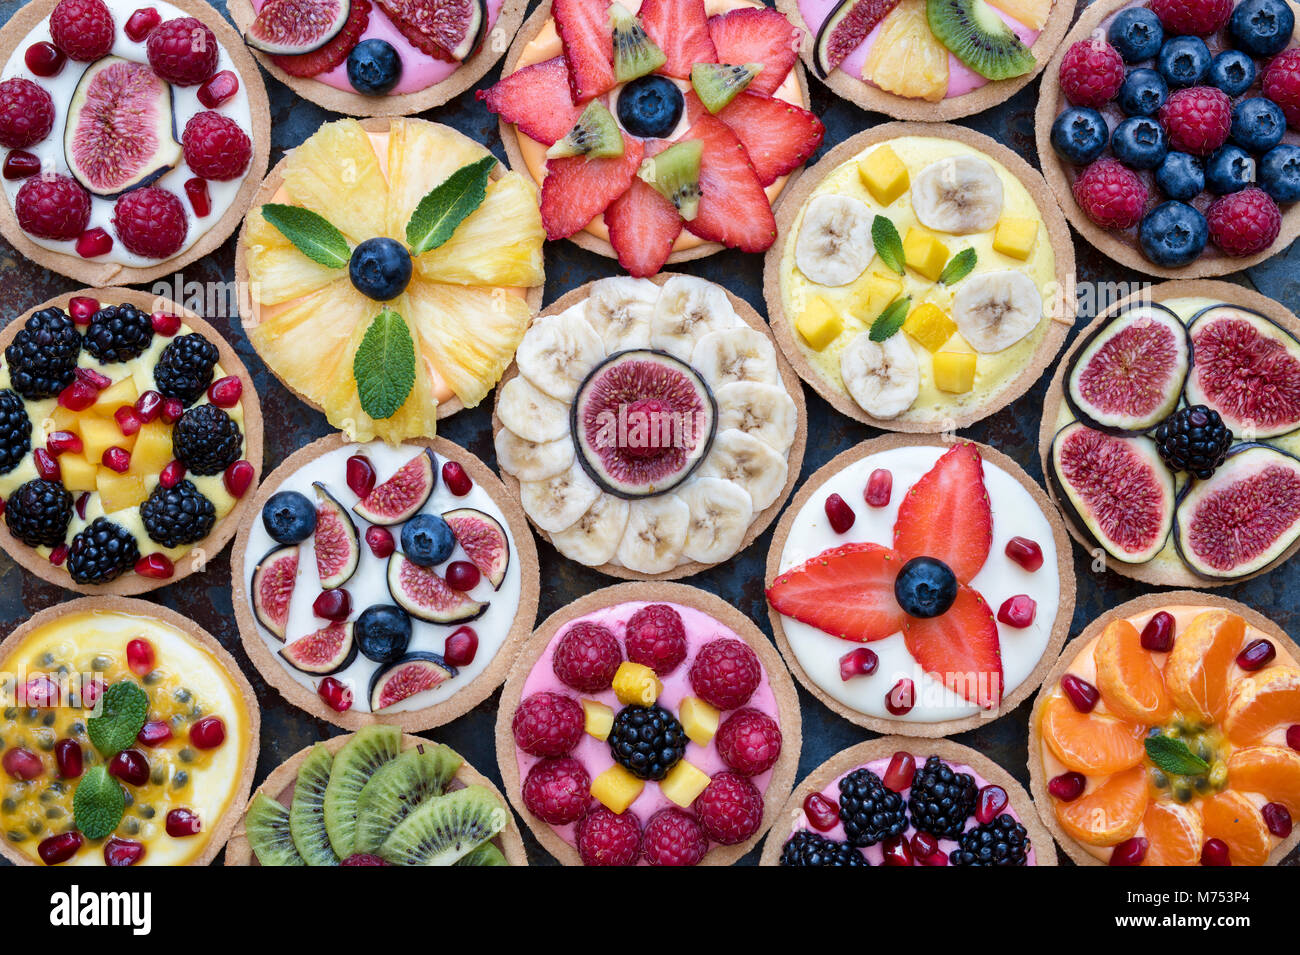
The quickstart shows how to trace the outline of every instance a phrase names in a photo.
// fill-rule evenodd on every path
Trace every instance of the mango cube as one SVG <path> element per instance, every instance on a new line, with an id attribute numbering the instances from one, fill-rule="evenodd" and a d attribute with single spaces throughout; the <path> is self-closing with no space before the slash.
<path id="1" fill-rule="evenodd" d="M 645 665 L 625 660 L 617 669 L 612 682 L 612 687 L 619 701 L 627 705 L 652 706 L 662 690 L 662 686 L 653 669 Z"/>
<path id="2" fill-rule="evenodd" d="M 616 814 L 622 814 L 640 794 L 644 787 L 644 782 L 619 764 L 615 764 L 597 776 L 591 783 L 591 794 L 608 809 Z"/>
<path id="3" fill-rule="evenodd" d="M 50 416 L 51 426 L 49 431 L 63 431 L 80 434 L 80 413 L 74 411 L 57 404 Z"/>
<path id="4" fill-rule="evenodd" d="M 108 514 L 142 503 L 148 496 L 143 479 L 137 475 L 117 473 L 107 468 L 100 467 L 97 476 L 97 487 L 104 512 Z"/>
<path id="5" fill-rule="evenodd" d="M 1011 257 L 1026 261 L 1032 251 L 1038 234 L 1038 223 L 1035 219 L 1004 217 L 998 221 L 992 244 L 995 250 Z"/>
<path id="6" fill-rule="evenodd" d="M 976 370 L 977 357 L 974 353 L 941 352 L 933 356 L 933 368 L 935 384 L 939 390 L 954 394 L 965 394 L 973 388 Z"/>
<path id="7" fill-rule="evenodd" d="M 612 708 L 605 704 L 595 700 L 583 699 L 581 703 L 585 716 L 585 732 L 601 741 L 606 741 L 612 728 L 614 716 Z"/>
<path id="8" fill-rule="evenodd" d="M 700 746 L 708 746 L 719 727 L 720 714 L 716 707 L 694 696 L 684 698 L 680 704 L 679 715 L 684 731 L 690 740 Z"/>
<path id="9" fill-rule="evenodd" d="M 171 428 L 159 418 L 144 424 L 135 437 L 135 443 L 132 449 L 131 473 L 143 476 L 158 474 L 173 459 L 173 450 Z"/>
<path id="10" fill-rule="evenodd" d="M 682 808 L 689 808 L 710 782 L 710 776 L 684 759 L 681 759 L 660 783 L 660 789 L 664 796 Z"/>
<path id="11" fill-rule="evenodd" d="M 99 467 L 97 462 L 92 463 L 81 455 L 63 453 L 58 459 L 63 484 L 69 492 L 85 492 L 97 490 L 97 474 Z"/>
<path id="12" fill-rule="evenodd" d="M 909 229 L 903 241 L 904 256 L 906 265 L 931 281 L 937 281 L 949 257 L 949 251 L 946 245 L 934 234 L 922 228 L 914 227 Z"/>
<path id="13" fill-rule="evenodd" d="M 886 144 L 874 150 L 858 163 L 859 176 L 863 184 L 877 202 L 887 207 L 909 188 L 909 177 L 907 168 L 895 152 Z"/>
<path id="14" fill-rule="evenodd" d="M 800 334 L 812 349 L 821 351 L 837 338 L 843 330 L 843 323 L 838 313 L 821 297 L 813 297 L 796 321 L 796 326 Z"/>
<path id="15" fill-rule="evenodd" d="M 91 409 L 96 414 L 110 416 L 119 408 L 125 405 L 134 405 L 139 395 L 133 378 L 126 377 L 101 391 Z"/>
<path id="16" fill-rule="evenodd" d="M 862 321 L 869 324 L 902 292 L 902 282 L 900 277 L 892 273 L 883 273 L 872 271 L 866 279 L 858 284 L 854 297 L 853 312 Z"/>
<path id="17" fill-rule="evenodd" d="M 956 324 L 937 304 L 926 302 L 911 311 L 903 325 L 904 332 L 932 353 L 937 352 L 951 337 L 956 330 Z"/>
<path id="18" fill-rule="evenodd" d="M 84 454 L 87 460 L 96 464 L 100 462 L 104 451 L 115 446 L 130 451 L 138 435 L 124 436 L 115 419 L 111 417 L 83 416 L 81 423 L 81 434 L 84 446 Z"/>

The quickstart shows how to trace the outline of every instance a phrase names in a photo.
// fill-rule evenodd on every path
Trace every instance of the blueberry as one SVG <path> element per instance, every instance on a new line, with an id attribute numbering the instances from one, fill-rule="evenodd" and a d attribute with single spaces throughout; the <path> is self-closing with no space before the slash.
<path id="1" fill-rule="evenodd" d="M 1160 164 L 1168 150 L 1168 146 L 1163 126 L 1152 117 L 1138 116 L 1124 119 L 1116 128 L 1112 137 L 1111 148 L 1114 156 L 1132 169 L 1152 169 Z"/>
<path id="2" fill-rule="evenodd" d="M 1181 152 L 1169 152 L 1156 171 L 1155 177 L 1157 185 L 1167 198 L 1186 201 L 1193 198 L 1205 188 L 1204 168 L 1200 159 L 1189 154 Z"/>
<path id="3" fill-rule="evenodd" d="M 628 82 L 619 93 L 617 103 L 617 117 L 625 129 L 635 137 L 664 138 L 669 136 L 680 120 L 684 107 L 684 100 L 680 89 L 670 80 L 662 76 L 650 75 Z"/>
<path id="4" fill-rule="evenodd" d="M 1168 87 L 1163 77 L 1154 70 L 1146 68 L 1136 68 L 1128 72 L 1118 94 L 1118 102 L 1125 114 L 1131 116 L 1153 116 L 1165 102 L 1168 96 Z"/>
<path id="5" fill-rule="evenodd" d="M 1230 144 L 1221 147 L 1210 156 L 1206 164 L 1206 175 L 1207 185 L 1210 191 L 1220 195 L 1233 193 L 1242 189 L 1254 182 L 1256 174 L 1255 160 L 1239 147 Z"/>
<path id="6" fill-rule="evenodd" d="M 1119 13 L 1109 27 L 1107 37 L 1109 42 L 1120 54 L 1126 63 L 1134 63 L 1152 59 L 1159 51 L 1164 39 L 1163 28 L 1156 14 L 1146 7 L 1130 7 Z"/>
<path id="7" fill-rule="evenodd" d="M 1153 264 L 1163 267 L 1179 267 L 1192 262 L 1202 251 L 1208 239 L 1208 226 L 1203 215 L 1190 205 L 1177 201 L 1167 201 L 1157 206 L 1145 215 L 1139 226 L 1139 240 L 1144 254 Z"/>
<path id="8" fill-rule="evenodd" d="M 450 557 L 455 544 L 455 538 L 450 528 L 444 519 L 436 515 L 419 514 L 409 520 L 402 528 L 401 537 L 402 550 L 407 559 L 421 566 L 430 567 L 445 561 Z"/>
<path id="9" fill-rule="evenodd" d="M 1107 146 L 1109 139 L 1109 131 L 1105 118 L 1097 111 L 1090 108 L 1070 107 L 1057 116 L 1051 131 L 1051 142 L 1057 153 L 1065 160 L 1076 165 L 1087 165 L 1100 156 Z"/>
<path id="10" fill-rule="evenodd" d="M 1290 203 L 1300 200 L 1300 147 L 1288 144 L 1283 144 L 1276 147 L 1266 153 L 1258 162 L 1258 184 L 1278 203 Z"/>
<path id="11" fill-rule="evenodd" d="M 1162 46 L 1157 61 L 1157 68 L 1171 88 L 1180 88 L 1193 86 L 1200 82 L 1208 70 L 1211 60 L 1211 55 L 1207 46 L 1202 38 L 1191 36 L 1181 36 L 1169 40 Z"/>
<path id="12" fill-rule="evenodd" d="M 1254 61 L 1247 55 L 1237 50 L 1225 50 L 1213 57 L 1206 79 L 1209 83 L 1222 91 L 1230 97 L 1236 97 L 1246 92 L 1254 83 L 1257 71 Z"/>
<path id="13" fill-rule="evenodd" d="M 352 252 L 349 263 L 349 275 L 352 283 L 359 292 L 377 301 L 387 301 L 397 297 L 405 290 L 411 277 L 413 267 L 409 252 L 397 241 L 383 236 L 362 241 Z"/>
<path id="14" fill-rule="evenodd" d="M 1259 97 L 1251 97 L 1240 101 L 1233 107 L 1230 136 L 1233 142 L 1252 152 L 1259 153 L 1266 152 L 1280 143 L 1286 128 L 1286 119 L 1280 107 L 1270 99 Z"/>
<path id="15" fill-rule="evenodd" d="M 400 56 L 391 44 L 382 39 L 372 38 L 359 42 L 348 55 L 346 69 L 349 82 L 356 91 L 364 95 L 384 95 L 396 86 L 401 77 L 402 65 Z"/>
<path id="16" fill-rule="evenodd" d="M 359 615 L 353 626 L 353 636 L 361 653 L 369 659 L 379 663 L 388 663 L 404 655 L 410 642 L 412 631 L 412 620 L 405 610 L 394 605 L 376 605 L 368 608 Z"/>
<path id="17" fill-rule="evenodd" d="M 303 494 L 293 491 L 282 491 L 273 495 L 263 507 L 262 516 L 264 526 L 268 534 L 276 541 L 283 544 L 296 544 L 311 536 L 315 529 L 317 521 L 317 511 L 315 505 Z"/>
<path id="18" fill-rule="evenodd" d="M 912 617 L 929 618 L 941 615 L 951 607 L 957 596 L 958 583 L 952 570 L 942 561 L 927 557 L 917 557 L 909 560 L 901 568 L 896 578 L 894 588 L 896 600 L 905 613 Z"/>
<path id="19" fill-rule="evenodd" d="M 1286 0 L 1243 0 L 1233 11 L 1228 24 L 1229 33 L 1237 48 L 1255 57 L 1269 57 L 1279 52 L 1288 45 L 1295 23 L 1294 14 Z"/>

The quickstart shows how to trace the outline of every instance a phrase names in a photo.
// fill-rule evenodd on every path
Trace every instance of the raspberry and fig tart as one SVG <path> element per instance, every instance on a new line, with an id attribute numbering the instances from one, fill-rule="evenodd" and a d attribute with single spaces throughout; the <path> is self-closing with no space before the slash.
<path id="1" fill-rule="evenodd" d="M 151 590 L 203 569 L 232 537 L 256 489 L 262 458 L 262 418 L 252 379 L 233 349 L 211 325 L 169 300 L 122 288 L 99 288 L 64 294 L 14 319 L 0 336 L 0 499 L 4 500 L 0 545 L 27 570 L 48 581 L 84 593 L 129 595 Z"/>
<path id="2" fill-rule="evenodd" d="M 0 146 L 4 150 L 0 231 L 25 257 L 89 286 L 144 283 L 169 274 L 216 250 L 238 226 L 267 167 L 270 147 L 269 106 L 260 75 L 237 34 L 216 10 L 200 0 L 179 0 L 139 5 L 129 0 L 36 0 L 23 6 L 0 30 Z"/>
<path id="3" fill-rule="evenodd" d="M 545 849 L 566 865 L 729 865 L 747 853 L 774 822 L 792 787 L 801 743 L 799 710 L 793 684 L 773 647 L 746 616 L 716 596 L 678 583 L 640 582 L 620 584 L 588 594 L 547 618 L 523 648 L 503 690 L 496 726 L 497 755 L 509 797 Z"/>
<path id="4" fill-rule="evenodd" d="M 212 637 L 180 614 L 152 603 L 118 597 L 76 599 L 35 614 L 0 644 L 0 792 L 0 856 L 23 865 L 204 865 L 210 863 L 228 839 L 250 791 L 258 753 L 259 709 L 252 689 L 229 653 Z"/>
<path id="5" fill-rule="evenodd" d="M 801 464 L 806 437 L 806 412 L 798 379 L 774 346 L 764 320 L 745 302 L 718 285 L 693 276 L 664 273 L 652 280 L 627 277 L 604 278 L 568 293 L 545 310 L 524 335 L 513 366 L 498 390 L 494 418 L 496 455 L 506 484 L 518 493 L 527 518 L 564 556 L 613 576 L 662 579 L 686 576 L 730 559 L 767 527 L 790 492 Z"/>
<path id="6" fill-rule="evenodd" d="M 777 643 L 796 678 L 832 710 L 869 730 L 935 737 L 974 728 L 1012 710 L 1038 686 L 1064 643 L 1076 597 L 1068 534 L 1045 495 L 1013 460 L 980 443 L 897 435 L 870 440 L 834 458 L 805 483 L 779 523 L 767 561 L 767 600 Z"/>

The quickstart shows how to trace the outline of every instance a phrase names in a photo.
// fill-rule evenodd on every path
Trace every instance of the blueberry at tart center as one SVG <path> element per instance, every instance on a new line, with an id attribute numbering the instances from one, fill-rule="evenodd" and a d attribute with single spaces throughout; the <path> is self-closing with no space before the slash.
<path id="1" fill-rule="evenodd" d="M 632 135 L 644 138 L 668 138 L 679 123 L 684 110 L 684 99 L 681 89 L 669 79 L 656 75 L 648 75 L 633 80 L 627 83 L 618 94 L 616 109 L 618 121 Z"/>
<path id="2" fill-rule="evenodd" d="M 349 263 L 349 274 L 351 282 L 358 291 L 375 301 L 388 301 L 400 295 L 409 284 L 413 269 L 411 257 L 405 247 L 395 240 L 383 236 L 362 241 L 352 252 Z"/>

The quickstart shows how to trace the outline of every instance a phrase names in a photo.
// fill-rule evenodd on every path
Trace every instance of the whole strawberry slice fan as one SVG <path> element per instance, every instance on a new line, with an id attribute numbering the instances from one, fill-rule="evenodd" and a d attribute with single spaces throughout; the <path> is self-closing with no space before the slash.
<path id="1" fill-rule="evenodd" d="M 873 642 L 902 632 L 907 649 L 922 670 L 968 701 L 988 710 L 999 706 L 1003 693 L 1003 675 L 998 628 L 988 604 L 969 583 L 986 562 L 992 542 L 992 515 L 984 483 L 982 461 L 975 446 L 964 442 L 947 451 L 904 497 L 895 522 L 893 548 L 869 542 L 837 546 L 778 576 L 765 593 L 772 607 L 780 613 L 849 642 Z M 905 614 L 894 595 L 898 574 L 913 560 L 939 562 L 956 578 L 956 595 L 949 606 L 930 618 Z"/>

